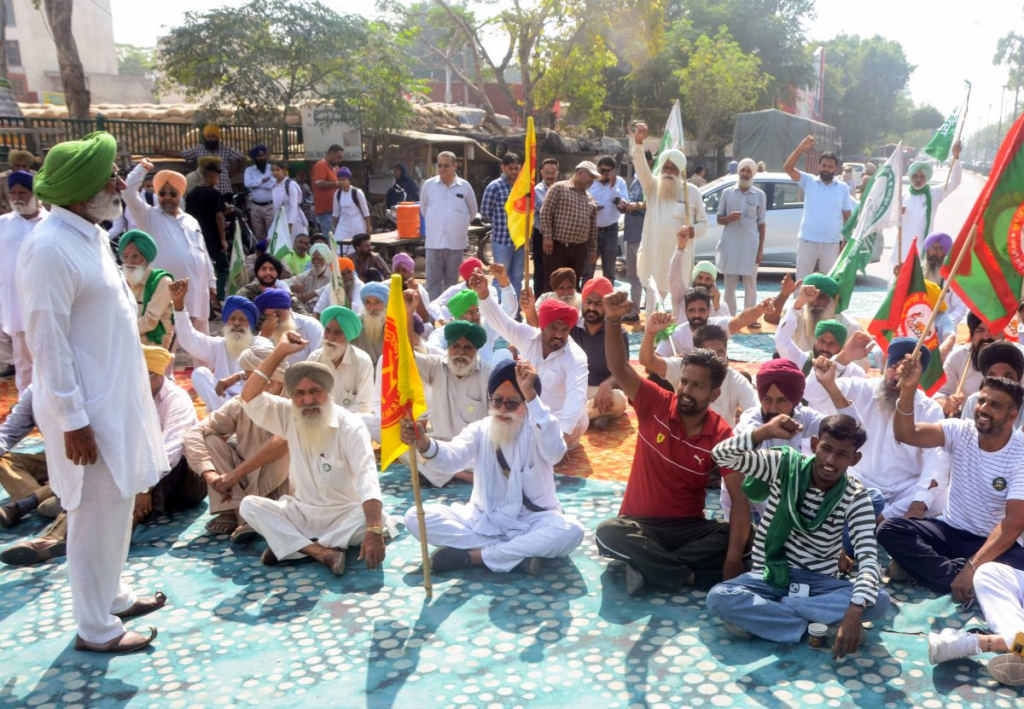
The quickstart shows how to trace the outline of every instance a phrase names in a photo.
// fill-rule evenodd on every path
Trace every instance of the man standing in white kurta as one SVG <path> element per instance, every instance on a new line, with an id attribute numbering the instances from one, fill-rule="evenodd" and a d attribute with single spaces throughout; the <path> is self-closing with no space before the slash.
<path id="1" fill-rule="evenodd" d="M 250 495 L 244 498 L 239 509 L 240 516 L 267 540 L 269 546 L 262 556 L 263 564 L 274 565 L 282 561 L 311 556 L 337 575 L 345 573 L 347 547 L 360 545 L 359 559 L 365 559 L 368 570 L 376 569 L 385 557 L 384 533 L 396 534 L 396 529 L 383 510 L 377 468 L 368 430 L 360 417 L 335 404 L 331 395 L 333 375 L 324 363 L 305 361 L 290 365 L 284 377 L 286 399 L 263 392 L 278 366 L 288 357 L 304 350 L 309 345 L 297 332 L 286 332 L 273 351 L 246 382 L 240 397 L 244 411 L 257 426 L 288 440 L 290 459 L 289 480 L 294 492 L 275 501 Z"/>
<path id="2" fill-rule="evenodd" d="M 922 160 L 913 163 L 907 171 L 910 181 L 910 187 L 902 194 L 902 254 L 894 247 L 891 256 L 891 263 L 893 267 L 905 262 L 911 244 L 916 240 L 922 260 L 925 252 L 924 241 L 935 229 L 938 206 L 961 184 L 961 166 L 959 158 L 962 144 L 958 140 L 952 147 L 953 159 L 948 179 L 942 186 L 931 186 L 929 183 L 933 175 L 932 165 Z"/>
<path id="3" fill-rule="evenodd" d="M 646 291 L 646 308 L 649 313 L 653 312 L 659 294 L 669 293 L 671 287 L 669 266 L 677 246 L 677 237 L 683 237 L 690 240 L 703 237 L 708 225 L 706 210 L 698 188 L 684 180 L 686 159 L 682 152 L 672 149 L 659 152 L 653 173 L 645 160 L 643 144 L 648 134 L 647 124 L 637 123 L 631 150 L 636 175 L 647 198 L 647 209 L 638 256 L 639 277 Z M 691 243 L 680 265 L 687 279 L 693 273 L 693 248 Z M 655 280 L 659 293 L 652 293 L 649 283 L 651 276 Z M 687 218 L 687 206 L 690 213 Z"/>
<path id="4" fill-rule="evenodd" d="M 50 483 L 69 515 L 67 554 L 74 616 L 78 626 L 75 649 L 103 652 L 131 652 L 147 646 L 157 634 L 153 627 L 147 636 L 125 630 L 121 620 L 157 609 L 166 602 L 164 594 L 141 598 L 120 578 L 128 550 L 136 494 L 155 485 L 163 472 L 169 469 L 137 330 L 135 301 L 114 260 L 107 233 L 96 224 L 121 215 L 119 192 L 126 186 L 117 176 L 115 138 L 102 131 L 52 148 L 34 185 L 38 199 L 53 206 L 50 217 L 33 232 L 21 249 L 18 281 L 29 348 L 34 353 L 33 412 L 46 442 Z"/>
<path id="5" fill-rule="evenodd" d="M 541 382 L 531 363 L 504 361 L 494 368 L 488 380 L 489 416 L 468 426 L 450 442 L 441 442 L 420 431 L 416 434 L 410 421 L 402 420 L 402 441 L 416 448 L 426 461 L 423 470 L 433 469 L 442 474 L 449 474 L 471 467 L 475 470 L 472 495 L 468 504 L 424 505 L 427 541 L 438 547 L 429 558 L 432 571 L 440 573 L 482 564 L 494 572 L 508 572 L 520 565 L 531 576 L 541 572 L 541 559 L 567 557 L 582 541 L 585 529 L 577 519 L 564 514 L 556 495 L 553 468 L 567 451 L 558 422 L 540 398 Z M 414 507 L 406 513 L 405 523 L 411 534 L 420 536 Z"/>

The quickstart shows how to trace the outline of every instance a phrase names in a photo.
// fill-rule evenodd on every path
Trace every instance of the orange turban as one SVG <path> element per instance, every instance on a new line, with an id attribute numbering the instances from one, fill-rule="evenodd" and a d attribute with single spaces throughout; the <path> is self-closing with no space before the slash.
<path id="1" fill-rule="evenodd" d="M 163 170 L 155 174 L 153 181 L 154 190 L 158 195 L 165 184 L 168 184 L 178 192 L 179 197 L 184 197 L 187 185 L 185 176 L 180 173 L 172 170 Z"/>
<path id="2" fill-rule="evenodd" d="M 355 271 L 354 262 L 350 258 L 346 257 L 338 257 L 338 267 L 340 272 L 347 270 Z"/>

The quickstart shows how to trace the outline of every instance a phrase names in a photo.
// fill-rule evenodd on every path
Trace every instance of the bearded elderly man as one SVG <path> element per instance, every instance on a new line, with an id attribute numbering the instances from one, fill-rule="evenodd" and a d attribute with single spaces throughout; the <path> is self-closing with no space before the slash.
<path id="1" fill-rule="evenodd" d="M 7 159 L 10 169 L 0 174 L 0 215 L 10 213 L 14 208 L 10 198 L 10 175 L 16 172 L 23 172 L 33 177 L 36 173 L 33 167 L 36 161 L 35 157 L 30 151 L 15 149 L 9 151 Z"/>
<path id="2" fill-rule="evenodd" d="M 304 306 L 307 312 L 312 312 L 324 288 L 329 287 L 332 279 L 328 264 L 334 259 L 328 246 L 322 243 L 317 243 L 310 248 L 310 267 L 287 281 L 288 285 L 295 296 Z"/>
<path id="3" fill-rule="evenodd" d="M 374 376 L 374 363 L 367 354 L 350 343 L 359 337 L 362 327 L 361 319 L 351 310 L 343 306 L 331 306 L 321 314 L 320 321 L 324 328 L 324 334 L 320 348 L 310 354 L 309 360 L 322 363 L 332 371 L 334 382 L 332 393 L 335 402 L 351 412 L 361 415 L 371 414 Z"/>
<path id="4" fill-rule="evenodd" d="M 501 362 L 488 377 L 489 416 L 466 426 L 451 442 L 443 442 L 414 429 L 413 422 L 402 422 L 402 440 L 417 449 L 426 462 L 422 468 L 446 476 L 470 467 L 474 468 L 473 490 L 468 504 L 424 505 L 427 542 L 437 547 L 429 559 L 432 572 L 440 573 L 482 565 L 495 572 L 506 573 L 518 567 L 532 576 L 542 571 L 542 559 L 567 557 L 581 543 L 585 531 L 578 519 L 564 514 L 556 495 L 553 467 L 567 452 L 558 422 L 540 397 L 542 383 L 530 361 Z M 419 540 L 416 509 L 412 507 L 405 516 L 406 528 Z"/>
<path id="5" fill-rule="evenodd" d="M 294 492 L 275 501 L 250 495 L 243 499 L 239 511 L 242 518 L 267 540 L 269 546 L 261 557 L 267 566 L 309 555 L 338 576 L 345 572 L 347 547 L 360 544 L 359 559 L 365 559 L 368 570 L 375 570 L 385 558 L 384 534 L 395 535 L 395 526 L 384 513 L 378 475 L 369 433 L 361 418 L 334 403 L 332 395 L 333 377 L 326 364 L 304 361 L 291 365 L 285 375 L 285 398 L 264 392 L 276 368 L 284 361 L 304 352 L 310 345 L 295 332 L 288 332 L 247 381 L 240 398 L 245 412 L 260 427 L 287 440 L 290 454 L 289 479 Z"/>
<path id="6" fill-rule="evenodd" d="M 485 269 L 482 261 L 475 257 L 470 257 L 460 265 L 459 270 L 460 282 L 447 288 L 441 295 L 430 303 L 429 308 L 432 312 L 438 313 L 440 319 L 449 320 L 461 318 L 449 309 L 448 304 L 454 297 L 469 290 L 468 281 L 476 269 Z M 496 263 L 491 265 L 491 275 L 495 277 L 490 286 L 491 295 L 501 302 L 502 308 L 509 316 L 514 318 L 518 313 L 519 308 L 511 282 L 503 265 Z"/>
<path id="7" fill-rule="evenodd" d="M 177 339 L 182 348 L 198 359 L 211 363 L 210 367 L 200 365 L 194 369 L 191 377 L 193 388 L 204 403 L 208 412 L 216 411 L 241 390 L 242 372 L 238 359 L 241 352 L 254 345 L 271 346 L 269 340 L 254 335 L 259 313 L 255 305 L 246 298 L 236 295 L 227 297 L 223 305 L 221 315 L 224 324 L 220 337 L 211 336 L 193 329 L 185 304 L 190 282 L 185 279 L 173 282 L 170 287 L 175 316 L 178 324 Z"/>
<path id="8" fill-rule="evenodd" d="M 162 595 L 140 599 L 120 577 L 128 551 L 135 494 L 156 484 L 161 473 L 169 469 L 137 333 L 135 303 L 110 251 L 108 235 L 96 224 L 120 216 L 122 183 L 116 169 L 117 144 L 112 135 L 101 132 L 53 146 L 34 184 L 37 198 L 54 206 L 50 217 L 38 227 L 19 253 L 18 287 L 21 294 L 28 346 L 34 355 L 33 409 L 47 446 L 50 484 L 69 514 L 68 571 L 77 630 L 75 648 L 101 652 L 126 652 L 143 648 L 155 638 L 155 628 L 146 636 L 124 629 L 122 619 L 151 611 L 163 604 Z"/>
<path id="9" fill-rule="evenodd" d="M 0 251 L 4 256 L 0 263 L 0 335 L 11 339 L 11 353 L 16 372 L 15 382 L 19 393 L 23 392 L 32 381 L 32 356 L 27 346 L 21 304 L 21 295 L 17 286 L 18 252 L 26 237 L 49 216 L 49 212 L 42 207 L 33 193 L 33 175 L 24 171 L 11 171 L 1 184 L 6 185 L 12 211 L 0 217 Z"/>
<path id="10" fill-rule="evenodd" d="M 185 177 L 173 170 L 163 170 L 154 175 L 154 185 L 159 205 L 151 206 L 146 203 L 138 189 L 147 173 L 154 168 L 153 163 L 144 158 L 129 174 L 126 182 L 125 203 L 138 228 L 149 234 L 157 244 L 158 252 L 152 267 L 166 270 L 178 279 L 189 279 L 192 284 L 187 303 L 193 329 L 209 334 L 209 319 L 211 312 L 211 302 L 216 302 L 216 275 L 199 223 L 182 209 L 185 192 Z"/>
<path id="11" fill-rule="evenodd" d="M 737 312 L 736 291 L 738 280 L 742 277 L 745 291 L 744 304 L 748 308 L 755 304 L 757 293 L 757 272 L 762 260 L 766 228 L 766 195 L 761 189 L 752 184 L 757 164 L 748 157 L 739 161 L 737 184 L 722 191 L 718 207 L 718 223 L 725 226 L 716 250 L 716 265 L 725 278 L 725 300 L 732 312 Z"/>
<path id="12" fill-rule="evenodd" d="M 821 320 L 816 324 L 814 332 L 815 340 L 809 353 L 798 348 L 790 337 L 776 335 L 775 345 L 780 357 L 789 361 L 809 379 L 814 376 L 812 370 L 814 362 L 821 356 L 829 357 L 837 366 L 837 376 L 865 378 L 866 374 L 864 370 L 857 362 L 864 361 L 873 345 L 873 341 L 870 335 L 863 331 L 857 332 L 850 336 L 845 325 L 837 320 Z M 828 397 L 821 398 L 818 388 L 812 388 L 807 403 L 814 408 L 827 414 L 842 413 L 836 411 Z"/>
<path id="13" fill-rule="evenodd" d="M 644 158 L 643 144 L 648 134 L 647 124 L 637 123 L 634 139 L 630 145 L 634 168 L 647 198 L 647 210 L 638 257 L 639 276 L 647 292 L 646 308 L 649 314 L 654 312 L 659 295 L 650 288 L 650 278 L 654 279 L 658 293 L 670 292 L 670 264 L 673 260 L 673 250 L 678 238 L 687 242 L 676 268 L 681 268 L 684 275 L 689 276 L 693 269 L 693 246 L 689 242 L 705 235 L 708 224 L 706 210 L 698 188 L 685 181 L 686 159 L 681 150 L 669 149 L 660 151 L 653 173 Z"/>
<path id="14" fill-rule="evenodd" d="M 501 310 L 500 305 L 491 298 L 487 278 L 478 270 L 471 278 L 470 284 L 479 298 L 481 311 L 498 333 L 525 358 L 534 363 L 546 389 L 545 402 L 558 422 L 567 446 L 570 450 L 576 447 L 590 424 L 586 406 L 587 398 L 588 364 L 586 355 L 569 336 L 570 329 L 578 322 L 579 313 L 576 309 L 558 300 L 548 300 L 538 308 L 539 329 L 526 324 L 516 322 Z"/>
<path id="15" fill-rule="evenodd" d="M 131 230 L 122 235 L 118 243 L 118 250 L 122 263 L 122 271 L 135 298 L 138 311 L 138 330 L 143 345 L 154 345 L 169 350 L 174 339 L 173 305 L 170 286 L 174 279 L 173 275 L 161 269 L 154 269 L 151 265 L 157 255 L 157 247 L 151 236 L 140 230 Z"/>
<path id="16" fill-rule="evenodd" d="M 511 352 L 506 348 L 495 349 L 494 345 L 498 339 L 498 335 L 488 322 L 480 313 L 479 299 L 475 291 L 466 288 L 447 301 L 446 309 L 451 316 L 453 322 L 462 321 L 478 325 L 484 330 L 486 338 L 483 344 L 477 348 L 476 354 L 484 362 L 494 364 L 512 358 Z M 446 355 L 449 349 L 444 327 L 438 327 L 428 336 L 426 344 L 428 351 L 433 354 Z M 491 297 L 494 297 L 494 289 L 491 285 Z M 502 309 L 508 312 L 503 301 Z"/>
<path id="17" fill-rule="evenodd" d="M 275 345 L 281 341 L 284 334 L 291 331 L 297 332 L 308 345 L 304 351 L 294 354 L 288 359 L 291 365 L 307 359 L 320 345 L 323 335 L 323 327 L 319 321 L 312 317 L 292 311 L 289 307 L 291 300 L 290 294 L 284 290 L 271 288 L 264 291 L 253 302 L 263 319 L 260 328 L 261 336 L 268 339 Z"/>
<path id="18" fill-rule="evenodd" d="M 817 338 L 815 330 L 818 323 L 825 320 L 837 320 L 842 324 L 849 336 L 863 330 L 857 321 L 843 313 L 836 313 L 836 298 L 839 292 L 838 283 L 832 277 L 815 272 L 795 284 L 791 280 L 783 285 L 782 290 L 785 296 L 775 298 L 776 314 L 792 293 L 796 290 L 796 298 L 781 318 L 773 320 L 778 326 L 775 337 L 777 349 L 791 341 L 793 346 L 804 352 L 811 351 Z M 766 317 L 766 322 L 773 322 L 772 317 Z M 862 363 L 862 368 L 866 368 L 868 363 Z"/>
<path id="19" fill-rule="evenodd" d="M 364 284 L 356 274 L 352 260 L 346 257 L 341 257 L 331 260 L 330 267 L 337 275 L 332 277 L 331 284 L 320 291 L 320 296 L 314 308 L 314 313 L 319 316 L 322 312 L 332 305 L 338 305 L 350 308 L 357 314 L 361 314 L 363 310 L 361 291 Z"/>
<path id="20" fill-rule="evenodd" d="M 921 261 L 925 279 L 936 284 L 941 288 L 945 282 L 941 270 L 952 247 L 953 241 L 951 236 L 942 232 L 933 232 L 927 236 L 924 241 Z M 954 327 L 958 326 L 968 312 L 967 306 L 954 289 L 948 288 L 944 299 L 949 319 Z"/>
<path id="21" fill-rule="evenodd" d="M 892 250 L 891 263 L 894 268 L 906 260 L 911 244 L 916 241 L 922 257 L 924 253 L 924 243 L 927 236 L 931 234 L 936 224 L 936 217 L 939 205 L 954 191 L 960 186 L 962 176 L 960 159 L 961 145 L 959 139 L 952 147 L 953 158 L 948 181 L 942 186 L 932 187 L 929 183 L 933 175 L 933 167 L 923 160 L 916 161 L 906 170 L 911 183 L 902 196 L 903 213 L 901 217 L 902 237 L 902 254 L 896 249 Z"/>
<path id="22" fill-rule="evenodd" d="M 363 311 L 360 317 L 362 324 L 362 331 L 352 344 L 367 353 L 373 362 L 377 363 L 381 356 L 383 349 L 384 328 L 386 313 L 386 309 L 390 292 L 388 286 L 383 283 L 376 282 L 365 284 L 361 290 L 360 294 L 363 306 Z"/>

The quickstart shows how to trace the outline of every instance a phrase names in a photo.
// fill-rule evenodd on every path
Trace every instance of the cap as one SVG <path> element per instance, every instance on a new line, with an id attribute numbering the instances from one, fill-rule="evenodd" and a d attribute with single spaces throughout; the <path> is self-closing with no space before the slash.
<path id="1" fill-rule="evenodd" d="M 595 177 L 600 177 L 600 174 L 595 164 L 591 161 L 582 161 L 576 166 L 575 171 L 585 170 Z"/>

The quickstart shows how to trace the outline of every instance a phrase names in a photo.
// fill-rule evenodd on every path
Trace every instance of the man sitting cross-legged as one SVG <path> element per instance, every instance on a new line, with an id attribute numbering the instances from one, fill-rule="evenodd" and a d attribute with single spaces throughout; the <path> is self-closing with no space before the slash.
<path id="1" fill-rule="evenodd" d="M 655 351 L 662 356 L 681 355 L 694 347 L 693 338 L 696 331 L 705 325 L 711 324 L 719 326 L 730 336 L 739 332 L 743 328 L 759 320 L 762 316 L 771 312 L 773 307 L 771 299 L 766 299 L 732 317 L 709 317 L 711 309 L 712 295 L 703 288 L 695 287 L 687 290 L 682 299 L 682 314 L 686 320 L 680 317 L 680 306 L 675 307 L 676 325 L 671 334 L 659 343 Z"/>
<path id="2" fill-rule="evenodd" d="M 553 466 L 560 461 L 567 450 L 558 423 L 540 397 L 541 382 L 534 367 L 526 361 L 499 363 L 488 380 L 489 416 L 466 427 L 450 442 L 439 442 L 403 419 L 401 440 L 417 449 L 425 461 L 423 469 L 449 475 L 473 467 L 473 489 L 469 504 L 426 505 L 424 510 L 428 542 L 438 547 L 430 557 L 431 570 L 439 573 L 481 564 L 496 572 L 508 572 L 520 565 L 529 575 L 541 571 L 541 559 L 566 557 L 581 543 L 585 530 L 579 520 L 564 514 L 555 493 Z M 417 540 L 420 536 L 415 507 L 407 512 L 404 524 Z"/>
<path id="3" fill-rule="evenodd" d="M 632 311 L 625 293 L 614 293 L 605 298 L 605 346 L 608 366 L 637 413 L 639 438 L 618 518 L 602 521 L 594 534 L 600 554 L 626 563 L 626 593 L 635 594 L 647 583 L 662 590 L 674 591 L 697 582 L 696 573 L 713 574 L 720 571 L 727 580 L 745 572 L 743 557 L 751 537 L 750 508 L 740 490 L 741 477 L 728 469 L 721 469 L 723 482 L 729 489 L 734 502 L 728 523 L 705 518 L 706 489 L 710 473 L 718 467 L 710 455 L 711 448 L 731 435 L 730 426 L 708 407 L 719 394 L 726 371 L 725 365 L 711 350 L 693 350 L 684 354 L 680 383 L 672 393 L 651 381 L 642 379 L 630 365 L 622 339 L 621 319 Z"/>
<path id="4" fill-rule="evenodd" d="M 213 534 L 231 534 L 233 541 L 243 541 L 252 528 L 240 521 L 237 512 L 242 500 L 249 494 L 274 500 L 289 492 L 288 479 L 289 456 L 287 441 L 255 425 L 243 409 L 240 399 L 236 395 L 185 434 L 185 455 L 192 470 L 201 476 L 208 486 L 210 513 L 216 516 L 207 523 L 206 529 Z M 250 377 L 272 350 L 269 346 L 256 346 L 242 352 L 238 360 L 245 375 Z M 287 366 L 286 362 L 279 365 L 266 389 L 269 394 L 280 395 L 283 387 L 284 372 Z"/>
<path id="5" fill-rule="evenodd" d="M 376 464 L 367 427 L 358 416 L 332 402 L 333 377 L 329 368 L 321 363 L 305 361 L 290 364 L 284 378 L 285 399 L 265 392 L 280 363 L 310 346 L 297 332 L 287 332 L 247 381 L 240 397 L 244 410 L 256 425 L 287 440 L 289 449 L 289 480 L 294 492 L 275 501 L 251 495 L 244 498 L 238 512 L 269 544 L 261 559 L 266 566 L 310 555 L 338 576 L 345 572 L 346 550 L 350 545 L 360 545 L 359 559 L 366 559 L 367 569 L 376 570 L 385 557 L 384 533 L 396 531 L 384 512 Z"/>
<path id="6" fill-rule="evenodd" d="M 587 413 L 593 427 L 599 430 L 605 430 L 609 423 L 623 415 L 627 406 L 626 396 L 618 386 L 607 365 L 605 353 L 604 320 L 604 297 L 613 292 L 613 285 L 606 277 L 590 279 L 584 286 L 582 292 L 582 304 L 583 324 L 573 325 L 569 335 L 585 354 L 588 362 Z M 622 336 L 628 351 L 628 338 L 624 331 Z"/>
<path id="7" fill-rule="evenodd" d="M 753 635 L 776 642 L 799 642 L 810 622 L 830 625 L 834 632 L 833 656 L 837 659 L 855 651 L 862 638 L 862 621 L 883 618 L 889 606 L 889 596 L 880 587 L 873 506 L 866 489 L 846 472 L 856 461 L 868 434 L 853 417 L 837 414 L 824 419 L 811 443 L 813 455 L 803 455 L 787 445 L 759 451 L 760 444 L 773 439 L 788 439 L 803 428 L 787 415 L 779 415 L 752 431 L 721 442 L 711 451 L 716 463 L 746 475 L 743 492 L 753 500 L 768 501 L 755 538 L 752 571 L 713 587 L 707 597 L 707 609 L 725 621 L 727 630 L 743 638 Z M 839 559 L 844 527 L 849 526 L 858 565 L 857 577 L 853 583 L 840 578 Z"/>

